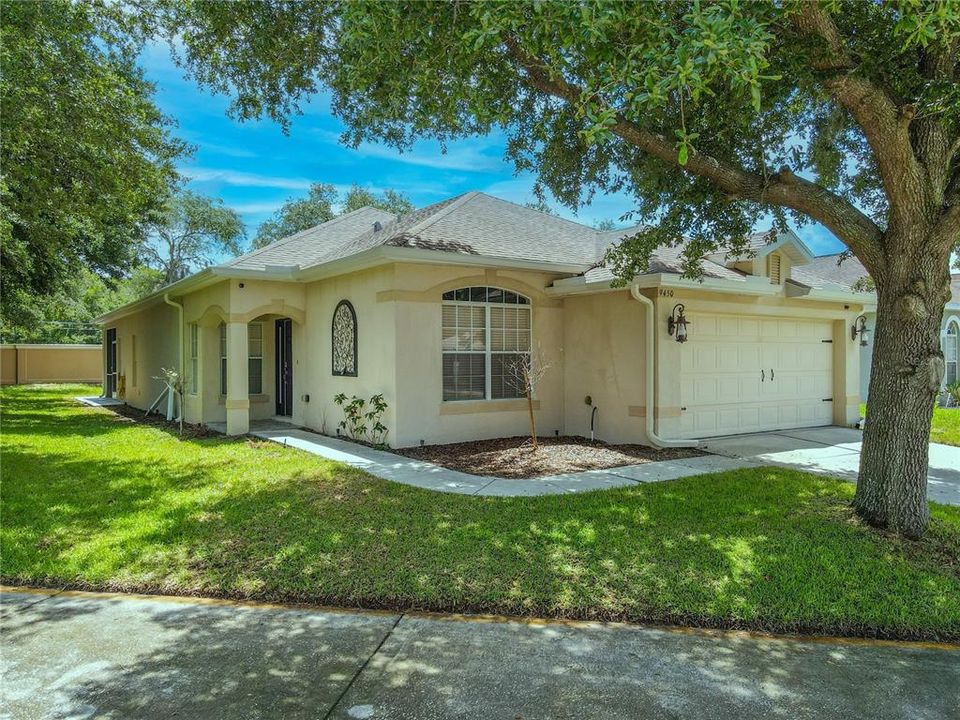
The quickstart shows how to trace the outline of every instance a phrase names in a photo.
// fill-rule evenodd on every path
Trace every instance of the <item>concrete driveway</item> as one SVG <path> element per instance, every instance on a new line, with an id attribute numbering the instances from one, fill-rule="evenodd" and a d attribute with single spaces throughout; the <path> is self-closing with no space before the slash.
<path id="1" fill-rule="evenodd" d="M 3 641 L 0 718 L 98 718 L 150 720 L 157 718 L 279 719 L 332 718 L 352 720 L 473 718 L 484 720 L 678 718 L 750 720 L 764 718 L 955 719 L 960 702 L 960 648 L 856 641 L 803 641 L 734 633 L 700 632 L 597 623 L 517 622 L 437 616 L 348 612 L 181 599 L 75 593 L 39 594 L 11 591 L 1 595 Z"/>
<path id="2" fill-rule="evenodd" d="M 843 477 L 855 482 L 858 474 L 862 439 L 862 431 L 841 427 L 824 427 L 809 429 L 789 430 L 716 438 L 703 441 L 701 448 L 713 453 L 769 465 L 777 465 L 815 473 Z M 929 443 L 928 496 L 931 501 L 960 506 L 960 448 L 936 443 Z"/>

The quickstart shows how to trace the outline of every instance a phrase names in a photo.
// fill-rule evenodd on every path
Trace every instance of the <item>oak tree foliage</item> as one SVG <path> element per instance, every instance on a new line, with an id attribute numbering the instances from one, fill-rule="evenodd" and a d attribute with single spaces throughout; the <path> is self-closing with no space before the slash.
<path id="1" fill-rule="evenodd" d="M 149 226 L 179 180 L 174 164 L 189 148 L 172 135 L 173 121 L 161 113 L 152 100 L 153 89 L 136 63 L 145 40 L 158 29 L 153 15 L 128 5 L 52 0 L 45 2 L 5 2 L 0 19 L 0 105 L 3 109 L 0 143 L 0 241 L 2 248 L 3 319 L 27 324 L 34 315 L 38 298 L 53 298 L 75 283 L 81 267 L 105 277 L 118 276 L 131 264 Z"/>

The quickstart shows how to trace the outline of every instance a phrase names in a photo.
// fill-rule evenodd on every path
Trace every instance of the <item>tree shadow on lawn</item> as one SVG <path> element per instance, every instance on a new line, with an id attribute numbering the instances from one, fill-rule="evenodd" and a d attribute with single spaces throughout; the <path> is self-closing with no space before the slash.
<path id="1" fill-rule="evenodd" d="M 468 623 L 404 617 L 389 636 L 395 616 L 357 615 L 294 609 L 194 606 L 172 602 L 73 600 L 89 607 L 87 616 L 76 616 L 59 631 L 40 627 L 32 646 L 13 650 L 24 655 L 41 650 L 31 675 L 58 680 L 38 687 L 22 704 L 23 714 L 128 718 L 182 717 L 283 718 L 361 717 L 350 709 L 375 708 L 377 717 L 569 717 L 599 718 L 736 716 L 744 718 L 807 717 L 831 706 L 838 717 L 914 717 L 946 717 L 960 670 L 945 650 L 797 642 L 752 636 L 711 636 L 602 625 L 577 628 L 517 623 Z M 59 638 L 72 652 L 50 655 Z M 334 705 L 352 681 L 353 685 L 335 709 Z"/>
<path id="2" fill-rule="evenodd" d="M 7 489 L 5 577 L 113 589 L 317 602 L 359 607 L 492 612 L 844 634 L 930 638 L 960 635 L 960 575 L 938 560 L 937 549 L 908 558 L 902 542 L 859 527 L 845 504 L 852 490 L 845 482 L 776 469 L 698 477 L 622 490 L 532 498 L 482 498 L 435 493 L 373 478 L 360 471 L 277 446 L 201 440 L 186 445 L 239 450 L 198 463 L 157 455 L 150 460 L 76 459 L 66 454 L 10 452 L 4 459 L 31 474 Z"/>
<path id="3" fill-rule="evenodd" d="M 0 416 L 4 435 L 14 438 L 36 436 L 57 438 L 92 437 L 132 429 L 145 428 L 158 431 L 178 441 L 188 441 L 196 439 L 227 439 L 203 425 L 184 424 L 182 433 L 178 422 L 165 420 L 164 416 L 154 413 L 147 415 L 144 411 L 129 405 L 93 407 L 79 403 L 72 393 L 64 395 L 62 386 L 18 386 L 3 389 Z"/>

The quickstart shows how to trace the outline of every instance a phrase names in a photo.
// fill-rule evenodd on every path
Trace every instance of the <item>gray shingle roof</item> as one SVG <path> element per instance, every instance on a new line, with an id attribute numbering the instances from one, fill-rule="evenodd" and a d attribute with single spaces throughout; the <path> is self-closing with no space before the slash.
<path id="1" fill-rule="evenodd" d="M 857 282 L 869 275 L 866 269 L 855 256 L 845 256 L 841 253 L 814 257 L 811 262 L 799 267 L 791 267 L 791 280 L 801 285 L 814 289 L 841 289 L 848 292 L 852 292 Z"/>
<path id="2" fill-rule="evenodd" d="M 607 249 L 643 229 L 643 224 L 626 229 L 597 232 L 598 264 L 584 274 L 587 282 L 607 282 L 613 279 L 613 272 L 602 264 L 603 256 Z M 684 270 L 682 254 L 684 249 L 683 244 L 675 247 L 661 246 L 652 252 L 648 273 L 682 274 Z M 744 276 L 735 270 L 728 268 L 709 259 L 703 258 L 700 265 L 706 277 L 743 281 Z"/>
<path id="3" fill-rule="evenodd" d="M 359 254 L 377 247 L 413 248 L 510 260 L 583 266 L 586 282 L 606 282 L 613 279 L 613 273 L 602 264 L 605 251 L 612 245 L 642 229 L 641 225 L 623 229 L 603 231 L 477 192 L 468 192 L 399 217 L 379 209 L 365 207 L 278 241 L 225 263 L 227 267 L 252 270 L 266 270 L 272 267 L 306 269 Z M 792 268 L 792 281 L 808 287 L 850 290 L 855 282 L 867 273 L 853 256 L 837 266 L 838 255 L 817 257 L 810 264 Z M 681 274 L 683 270 L 682 246 L 658 248 L 651 257 L 649 273 Z M 705 277 L 742 281 L 745 275 L 710 258 L 704 258 L 701 262 Z M 747 245 L 752 249 L 762 248 L 769 240 L 769 232 L 751 234 Z"/>
<path id="4" fill-rule="evenodd" d="M 370 207 L 363 207 L 329 221 L 274 242 L 265 247 L 245 254 L 225 263 L 224 266 L 252 270 L 263 270 L 270 266 L 295 266 L 304 267 L 315 264 L 323 257 L 350 240 L 363 234 L 373 227 L 375 222 L 386 224 L 395 220 L 395 216 L 388 212 Z"/>
<path id="5" fill-rule="evenodd" d="M 586 226 L 477 192 L 470 192 L 435 204 L 398 218 L 389 213 L 371 208 L 363 208 L 279 241 L 226 263 L 230 267 L 262 270 L 269 266 L 297 266 L 304 269 L 355 255 L 379 246 L 405 247 L 517 260 L 589 266 L 597 261 L 597 231 Z M 382 228 L 375 229 L 374 222 L 381 222 Z"/>
<path id="6" fill-rule="evenodd" d="M 385 239 L 380 243 L 393 246 L 435 250 L 518 260 L 590 265 L 596 261 L 596 231 L 586 226 L 477 192 L 471 192 L 435 206 L 433 211 L 409 222 L 403 217 L 397 223 L 384 229 Z"/>

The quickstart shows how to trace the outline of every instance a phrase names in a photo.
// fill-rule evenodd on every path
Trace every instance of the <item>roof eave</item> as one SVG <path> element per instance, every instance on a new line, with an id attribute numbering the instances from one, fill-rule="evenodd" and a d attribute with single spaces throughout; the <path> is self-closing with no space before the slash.
<path id="1" fill-rule="evenodd" d="M 636 277 L 634 283 L 641 288 L 651 288 L 664 287 L 679 289 L 699 290 L 709 292 L 767 297 L 784 296 L 795 299 L 799 298 L 827 302 L 841 302 L 872 307 L 876 305 L 876 297 L 871 293 L 861 293 L 803 288 L 807 291 L 793 295 L 786 292 L 786 287 L 766 282 L 754 282 L 749 278 L 739 281 L 722 278 L 705 278 L 701 280 L 684 278 L 677 274 L 665 273 L 652 273 Z M 624 288 L 612 287 L 612 281 L 587 282 L 583 276 L 574 278 L 567 278 L 555 281 L 553 285 L 546 289 L 547 294 L 555 297 L 616 291 Z"/>
<path id="2" fill-rule="evenodd" d="M 205 268 L 188 277 L 166 286 L 145 297 L 116 309 L 94 319 L 93 323 L 104 324 L 141 310 L 163 301 L 164 296 L 181 297 L 189 293 L 209 286 L 226 279 L 271 280 L 293 282 L 298 281 L 296 269 L 273 270 L 269 269 L 262 270 L 239 268 L 223 265 L 218 265 Z"/>
<path id="3" fill-rule="evenodd" d="M 592 267 L 594 263 L 561 263 L 529 259 L 508 258 L 489 255 L 461 253 L 415 248 L 382 246 L 383 256 L 390 260 L 397 262 L 421 262 L 431 264 L 480 266 L 525 270 L 534 270 L 560 274 L 577 274 L 584 273 Z"/>

